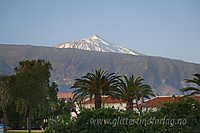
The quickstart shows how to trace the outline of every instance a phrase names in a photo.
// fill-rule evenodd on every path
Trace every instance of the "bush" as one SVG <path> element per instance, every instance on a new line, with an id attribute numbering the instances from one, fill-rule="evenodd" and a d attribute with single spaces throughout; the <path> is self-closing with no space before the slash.
<path id="1" fill-rule="evenodd" d="M 62 114 L 64 115 L 59 115 L 56 120 L 53 121 L 53 129 L 55 132 L 56 133 L 66 133 L 67 131 L 67 124 L 69 123 L 71 115 L 69 114 Z M 45 128 L 45 133 L 53 133 L 52 128 L 52 121 L 50 121 L 48 127 Z"/>
<path id="2" fill-rule="evenodd" d="M 199 126 L 200 124 L 200 102 L 197 100 L 192 99 L 194 98 L 189 97 L 185 99 L 182 99 L 178 102 L 168 103 L 167 102 L 163 108 L 161 108 L 160 112 L 164 114 L 167 118 L 172 119 L 178 120 L 179 119 L 185 120 L 187 122 L 184 124 L 179 122 L 179 123 L 177 122 L 169 128 L 168 126 L 169 131 L 171 130 L 174 132 L 199 132 L 200 130 Z"/>
<path id="3" fill-rule="evenodd" d="M 56 122 L 54 124 L 54 129 L 56 133 L 66 133 L 67 129 L 67 124 L 69 123 L 71 115 L 62 115 L 58 116 L 58 118 Z"/>
<path id="4" fill-rule="evenodd" d="M 183 132 L 199 132 L 200 130 L 199 126 L 200 124 L 200 102 L 189 97 L 185 99 L 181 99 L 177 102 L 169 103 L 165 103 L 163 107 L 158 111 L 148 113 L 143 116 L 142 115 L 143 119 L 152 119 L 151 124 L 149 124 L 145 127 L 145 131 L 147 131 L 154 132 L 152 131 L 159 132 L 170 132 L 174 133 Z M 155 124 L 156 120 L 158 121 L 159 119 L 159 124 Z M 153 120 L 154 117 L 154 122 Z"/>
<path id="5" fill-rule="evenodd" d="M 105 132 L 126 132 L 130 130 L 132 126 L 129 125 L 127 121 L 126 123 L 126 118 L 131 120 L 136 118 L 136 114 L 135 112 L 131 112 L 119 110 L 111 108 L 101 108 L 96 110 L 94 109 L 86 109 L 79 114 L 76 119 L 75 119 L 69 123 L 68 127 L 68 131 L 71 132 L 75 133 L 79 132 L 86 133 L 90 132 L 91 133 L 95 133 L 100 132 L 98 133 Z"/>
<path id="6" fill-rule="evenodd" d="M 153 133 L 158 133 L 169 132 L 174 133 L 183 132 L 191 132 L 195 133 L 200 131 L 199 124 L 200 126 L 200 102 L 191 98 L 182 99 L 177 102 L 169 103 L 165 103 L 163 108 L 162 107 L 157 111 L 147 113 L 140 116 L 137 116 L 135 112 L 124 111 L 116 109 L 110 108 L 101 108 L 96 110 L 94 109 L 86 109 L 79 114 L 78 114 L 77 118 L 74 118 L 66 123 L 60 122 L 62 123 L 57 123 L 59 127 L 63 127 L 62 130 L 58 130 L 55 132 L 59 132 L 80 133 L 78 132 L 85 133 L 89 133 L 87 132 L 93 133 L 112 132 L 119 133 L 130 132 Z"/>

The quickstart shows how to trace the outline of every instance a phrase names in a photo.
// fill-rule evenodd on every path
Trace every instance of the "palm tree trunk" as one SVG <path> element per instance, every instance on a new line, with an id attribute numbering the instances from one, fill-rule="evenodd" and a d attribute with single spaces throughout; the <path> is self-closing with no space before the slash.
<path id="1" fill-rule="evenodd" d="M 140 109 L 140 115 L 144 114 L 143 113 L 143 108 L 144 98 L 142 93 L 142 97 Z"/>
<path id="2" fill-rule="evenodd" d="M 150 99 L 146 104 L 146 114 L 148 111 L 148 106 L 150 102 Z"/>
<path id="3" fill-rule="evenodd" d="M 127 101 L 127 105 L 126 109 L 130 111 L 133 111 L 133 102 L 131 101 Z"/>
<path id="4" fill-rule="evenodd" d="M 142 110 L 141 112 L 139 105 L 137 97 L 136 99 L 136 104 L 137 108 L 140 113 L 140 116 L 142 114 Z"/>
<path id="5" fill-rule="evenodd" d="M 101 95 L 97 94 L 96 93 L 94 98 L 95 100 L 95 109 L 101 108 L 101 101 L 102 103 L 101 99 Z"/>

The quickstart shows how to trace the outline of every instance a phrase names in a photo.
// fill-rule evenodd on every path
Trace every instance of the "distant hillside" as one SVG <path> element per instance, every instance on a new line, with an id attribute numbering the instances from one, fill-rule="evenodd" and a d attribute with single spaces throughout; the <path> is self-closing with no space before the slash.
<path id="1" fill-rule="evenodd" d="M 169 59 L 160 57 L 142 56 L 138 55 L 138 56 L 122 54 L 112 53 L 95 52 L 75 49 L 63 49 L 48 47 L 31 46 L 13 45 L 5 45 L 1 44 L 0 47 L 0 74 L 12 74 L 15 67 L 18 66 L 18 62 L 22 60 L 31 59 L 44 59 L 49 61 L 53 64 L 53 68 L 51 80 L 56 82 L 60 88 L 60 92 L 64 92 L 73 91 L 69 88 L 73 83 L 75 78 L 79 78 L 91 70 L 101 68 L 110 72 L 114 72 L 119 75 L 129 75 L 133 74 L 144 78 L 146 83 L 147 83 L 153 87 L 156 94 L 161 95 L 165 95 L 180 94 L 179 90 L 184 86 L 185 86 L 184 79 L 188 78 L 192 78 L 191 74 L 196 73 L 200 73 L 200 64 L 189 63 L 178 60 Z"/>

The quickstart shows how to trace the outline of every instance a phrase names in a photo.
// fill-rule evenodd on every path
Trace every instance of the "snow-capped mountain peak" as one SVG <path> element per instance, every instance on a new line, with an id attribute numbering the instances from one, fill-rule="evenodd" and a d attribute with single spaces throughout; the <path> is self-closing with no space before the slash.
<path id="1" fill-rule="evenodd" d="M 95 35 L 94 35 L 89 38 L 93 39 L 101 39 L 99 36 Z"/>
<path id="2" fill-rule="evenodd" d="M 138 55 L 138 53 L 134 51 L 128 49 L 121 46 L 116 45 L 108 42 L 104 40 L 98 36 L 96 35 L 91 36 L 90 38 L 82 39 L 70 42 L 64 43 L 65 44 L 61 44 L 54 46 L 57 48 L 75 48 L 85 50 L 94 51 L 107 52 L 111 52 L 122 53 L 127 54 Z"/>

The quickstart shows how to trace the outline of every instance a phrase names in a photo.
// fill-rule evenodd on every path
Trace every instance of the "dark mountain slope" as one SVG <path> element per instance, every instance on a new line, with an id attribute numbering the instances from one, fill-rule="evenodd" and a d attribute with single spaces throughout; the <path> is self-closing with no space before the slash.
<path id="1" fill-rule="evenodd" d="M 179 90 L 184 86 L 185 86 L 184 79 L 188 78 L 192 78 L 191 74 L 195 73 L 200 72 L 200 65 L 198 64 L 183 62 L 183 61 L 164 58 L 159 57 L 143 56 L 138 56 L 112 53 L 94 52 L 75 49 L 62 49 L 47 47 L 30 46 L 12 45 L 0 45 L 0 74 L 13 74 L 13 69 L 17 66 L 19 61 L 27 59 L 43 59 L 48 60 L 52 63 L 53 67 L 52 76 L 52 80 L 59 84 L 60 90 L 62 92 L 71 91 L 70 87 L 73 83 L 75 78 L 78 78 L 94 69 L 101 68 L 110 72 L 114 72 L 120 75 L 129 75 L 134 74 L 134 75 L 143 77 L 148 84 L 155 88 L 156 93 L 160 95 L 165 95 L 180 94 Z"/>

